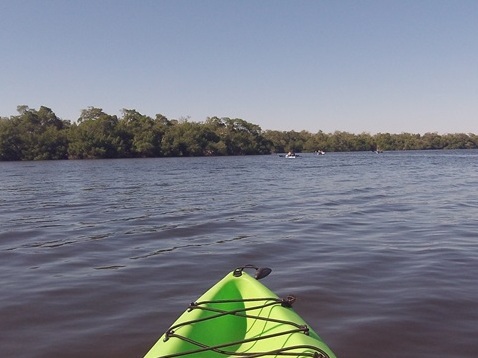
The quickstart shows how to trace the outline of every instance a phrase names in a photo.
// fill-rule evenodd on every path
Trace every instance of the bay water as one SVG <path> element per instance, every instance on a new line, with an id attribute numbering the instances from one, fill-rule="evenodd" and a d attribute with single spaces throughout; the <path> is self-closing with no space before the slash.
<path id="1" fill-rule="evenodd" d="M 478 150 L 432 151 L 329 153 L 320 157 L 307 153 L 293 160 L 276 155 L 262 156 L 20 162 L 0 162 L 0 357 L 142 357 L 187 305 L 234 268 L 247 264 L 270 267 L 274 271 L 262 282 L 281 296 L 296 295 L 295 309 L 340 357 L 478 357 Z"/>

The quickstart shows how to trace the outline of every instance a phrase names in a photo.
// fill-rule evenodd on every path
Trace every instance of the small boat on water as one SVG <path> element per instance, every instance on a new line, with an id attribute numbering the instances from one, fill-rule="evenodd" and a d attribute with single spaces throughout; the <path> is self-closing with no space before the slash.
<path id="1" fill-rule="evenodd" d="M 249 264 L 236 269 L 228 274 L 200 297 L 197 301 L 191 303 L 187 309 L 162 336 L 144 357 L 147 358 L 165 358 L 180 357 L 203 358 L 236 357 L 276 357 L 287 356 L 291 357 L 336 358 L 333 352 L 319 336 L 292 308 L 295 296 L 280 298 L 258 280 L 267 276 L 272 270 L 268 268 L 258 268 Z M 255 274 L 253 278 L 244 269 L 255 269 Z"/>
<path id="2" fill-rule="evenodd" d="M 300 156 L 295 153 L 296 152 L 289 151 L 285 156 L 285 158 L 290 158 L 294 159 Z"/>

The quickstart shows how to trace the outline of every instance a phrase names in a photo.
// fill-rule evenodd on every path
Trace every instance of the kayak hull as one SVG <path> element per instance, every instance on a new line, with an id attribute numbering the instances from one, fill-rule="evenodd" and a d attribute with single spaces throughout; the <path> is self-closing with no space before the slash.
<path id="1" fill-rule="evenodd" d="M 184 312 L 173 325 L 156 343 L 145 356 L 145 358 L 180 357 L 209 358 L 230 356 L 237 357 L 248 357 L 279 356 L 283 353 L 297 357 L 324 357 L 335 358 L 334 354 L 323 341 L 291 307 L 293 298 L 280 299 L 277 295 L 257 280 L 245 272 L 236 271 L 230 273 L 205 293 Z"/>

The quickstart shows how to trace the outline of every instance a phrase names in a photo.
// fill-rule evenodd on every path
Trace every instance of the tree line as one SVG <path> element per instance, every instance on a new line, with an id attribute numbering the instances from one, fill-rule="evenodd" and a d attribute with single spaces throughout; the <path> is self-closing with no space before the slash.
<path id="1" fill-rule="evenodd" d="M 300 131 L 290 131 L 262 130 L 260 126 L 240 119 L 209 117 L 203 122 L 197 122 L 184 118 L 171 120 L 160 114 L 156 114 L 154 118 L 140 113 L 133 109 L 123 109 L 120 116 L 107 114 L 101 108 L 89 107 L 83 110 L 76 122 L 60 119 L 49 107 L 41 106 L 38 110 L 23 106 L 18 106 L 18 115 L 8 117 L 0 117 L 0 161 L 70 159 L 131 158 L 161 157 L 247 155 L 281 153 L 290 151 L 299 152 L 314 152 L 318 150 L 329 152 L 345 151 L 451 149 L 478 149 L 478 136 L 474 134 L 447 134 L 427 133 L 423 135 L 407 133 L 396 134 L 380 133 L 372 135 L 368 133 L 355 134 L 339 131 L 332 133 Z"/>

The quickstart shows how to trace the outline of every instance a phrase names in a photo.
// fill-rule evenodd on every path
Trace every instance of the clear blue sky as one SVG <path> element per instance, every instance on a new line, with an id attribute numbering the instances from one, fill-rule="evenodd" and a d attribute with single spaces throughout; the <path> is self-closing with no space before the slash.
<path id="1" fill-rule="evenodd" d="M 171 0 L 165 1 L 137 0 L 0 0 L 0 116 L 16 115 L 17 104 L 37 109 L 42 105 L 52 108 L 59 118 L 75 120 L 87 106 L 101 107 L 106 113 L 119 115 L 122 108 L 134 109 L 150 117 L 160 113 L 171 119 L 188 117 L 193 121 L 202 121 L 211 116 L 238 118 L 260 125 L 262 129 L 324 131 L 411 133 L 478 133 L 478 0 L 379 0 L 373 1 L 347 0 Z"/>

